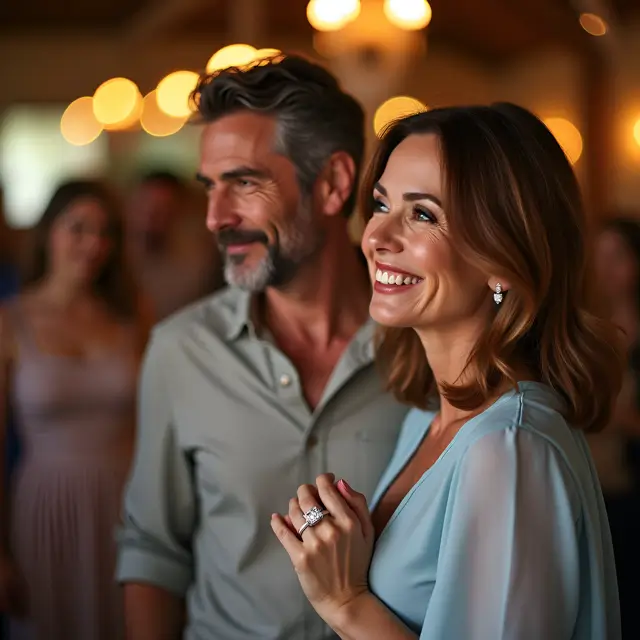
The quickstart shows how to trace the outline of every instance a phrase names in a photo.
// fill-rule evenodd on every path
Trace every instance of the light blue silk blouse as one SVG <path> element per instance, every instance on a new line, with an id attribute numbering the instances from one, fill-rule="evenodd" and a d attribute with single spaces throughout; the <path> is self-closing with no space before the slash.
<path id="1" fill-rule="evenodd" d="M 526 381 L 464 425 L 434 465 L 427 470 L 402 501 L 376 543 L 370 571 L 370 587 L 373 593 L 423 640 L 621 640 L 617 586 L 611 538 L 600 486 L 583 434 L 569 427 L 561 415 L 562 401 L 548 386 Z M 371 502 L 372 509 L 415 452 L 428 431 L 435 413 L 413 410 L 405 419 L 396 450 Z"/>

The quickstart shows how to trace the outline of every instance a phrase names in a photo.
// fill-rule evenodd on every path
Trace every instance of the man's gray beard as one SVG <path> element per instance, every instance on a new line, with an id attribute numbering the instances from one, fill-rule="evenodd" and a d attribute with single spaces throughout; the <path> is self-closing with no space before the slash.
<path id="1" fill-rule="evenodd" d="M 315 224 L 314 216 L 310 203 L 301 203 L 297 216 L 282 233 L 273 245 L 267 246 L 267 255 L 257 264 L 250 269 L 235 263 L 224 253 L 224 275 L 226 282 L 230 285 L 251 292 L 260 292 L 271 286 L 281 286 L 287 283 L 295 274 L 300 266 L 316 253 L 322 245 L 324 239 L 319 225 Z"/>

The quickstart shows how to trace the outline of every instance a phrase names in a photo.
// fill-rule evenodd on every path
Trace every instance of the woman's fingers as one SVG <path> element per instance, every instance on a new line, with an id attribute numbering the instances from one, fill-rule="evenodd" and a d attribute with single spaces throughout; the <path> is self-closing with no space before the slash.
<path id="1" fill-rule="evenodd" d="M 361 524 L 363 533 L 366 539 L 373 539 L 374 535 L 374 529 L 368 504 L 366 498 L 363 494 L 356 491 L 342 478 L 336 485 L 337 490 L 347 503 L 353 510 L 357 516 Z"/>
<path id="2" fill-rule="evenodd" d="M 297 497 L 295 497 L 290 499 L 289 504 L 289 508 L 288 515 L 292 525 L 295 530 L 296 534 L 300 529 L 305 522 L 301 508 Z"/>
<path id="3" fill-rule="evenodd" d="M 352 521 L 356 516 L 351 506 L 341 494 L 334 483 L 333 478 L 326 474 L 320 476 L 316 479 L 319 496 L 326 508 L 338 522 Z"/>
<path id="4" fill-rule="evenodd" d="M 297 532 L 291 520 L 290 516 L 287 513 L 283 518 L 283 519 L 292 532 L 297 533 Z"/>
<path id="5" fill-rule="evenodd" d="M 297 536 L 286 523 L 285 518 L 278 514 L 272 514 L 271 521 L 271 528 L 278 539 L 287 552 L 293 564 L 295 565 L 301 552 L 302 543 Z"/>
<path id="6" fill-rule="evenodd" d="M 298 487 L 297 496 L 301 513 L 306 513 L 315 507 L 321 510 L 324 508 L 318 493 L 318 489 L 314 485 L 306 484 Z"/>

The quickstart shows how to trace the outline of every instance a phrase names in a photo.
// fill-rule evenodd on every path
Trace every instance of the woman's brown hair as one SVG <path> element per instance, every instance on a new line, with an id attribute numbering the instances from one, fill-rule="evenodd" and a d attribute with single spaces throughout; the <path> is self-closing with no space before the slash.
<path id="1" fill-rule="evenodd" d="M 413 115 L 393 123 L 384 133 L 364 180 L 362 210 L 367 221 L 371 218 L 373 186 L 379 180 L 394 149 L 409 135 L 434 134 L 438 137 L 444 178 L 443 194 L 449 234 L 462 256 L 485 273 L 504 278 L 512 286 L 475 346 L 465 369 L 469 382 L 444 386 L 439 390 L 456 408 L 474 410 L 492 397 L 508 381 L 516 385 L 516 370 L 524 366 L 566 400 L 566 419 L 572 426 L 593 432 L 607 425 L 621 383 L 622 367 L 618 336 L 613 326 L 596 315 L 588 298 L 586 255 L 586 224 L 578 183 L 565 154 L 545 125 L 526 109 L 503 103 L 490 106 L 442 108 Z M 424 409 L 436 391 L 435 382 L 419 338 L 412 328 L 381 328 L 376 353 L 390 389 L 400 401 Z"/>
<path id="2" fill-rule="evenodd" d="M 85 199 L 97 200 L 107 214 L 112 244 L 111 253 L 104 267 L 94 282 L 94 290 L 96 295 L 103 299 L 114 314 L 123 319 L 134 319 L 138 311 L 139 300 L 126 263 L 122 212 L 115 194 L 105 185 L 99 182 L 90 180 L 76 180 L 62 183 L 55 191 L 34 231 L 34 244 L 33 259 L 26 272 L 24 284 L 28 285 L 43 279 L 49 267 L 49 246 L 51 230 L 54 223 L 76 200 Z"/>

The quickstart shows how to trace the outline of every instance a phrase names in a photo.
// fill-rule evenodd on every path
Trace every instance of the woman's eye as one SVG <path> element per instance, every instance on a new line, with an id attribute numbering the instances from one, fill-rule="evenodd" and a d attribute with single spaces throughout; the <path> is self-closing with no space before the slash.
<path id="1" fill-rule="evenodd" d="M 390 210 L 389 209 L 384 203 L 379 200 L 374 198 L 373 201 L 372 209 L 374 213 L 386 213 Z"/>
<path id="2" fill-rule="evenodd" d="M 421 222 L 428 222 L 433 223 L 437 222 L 436 218 L 432 213 L 425 209 L 420 207 L 414 207 L 414 213 L 415 219 Z"/>

